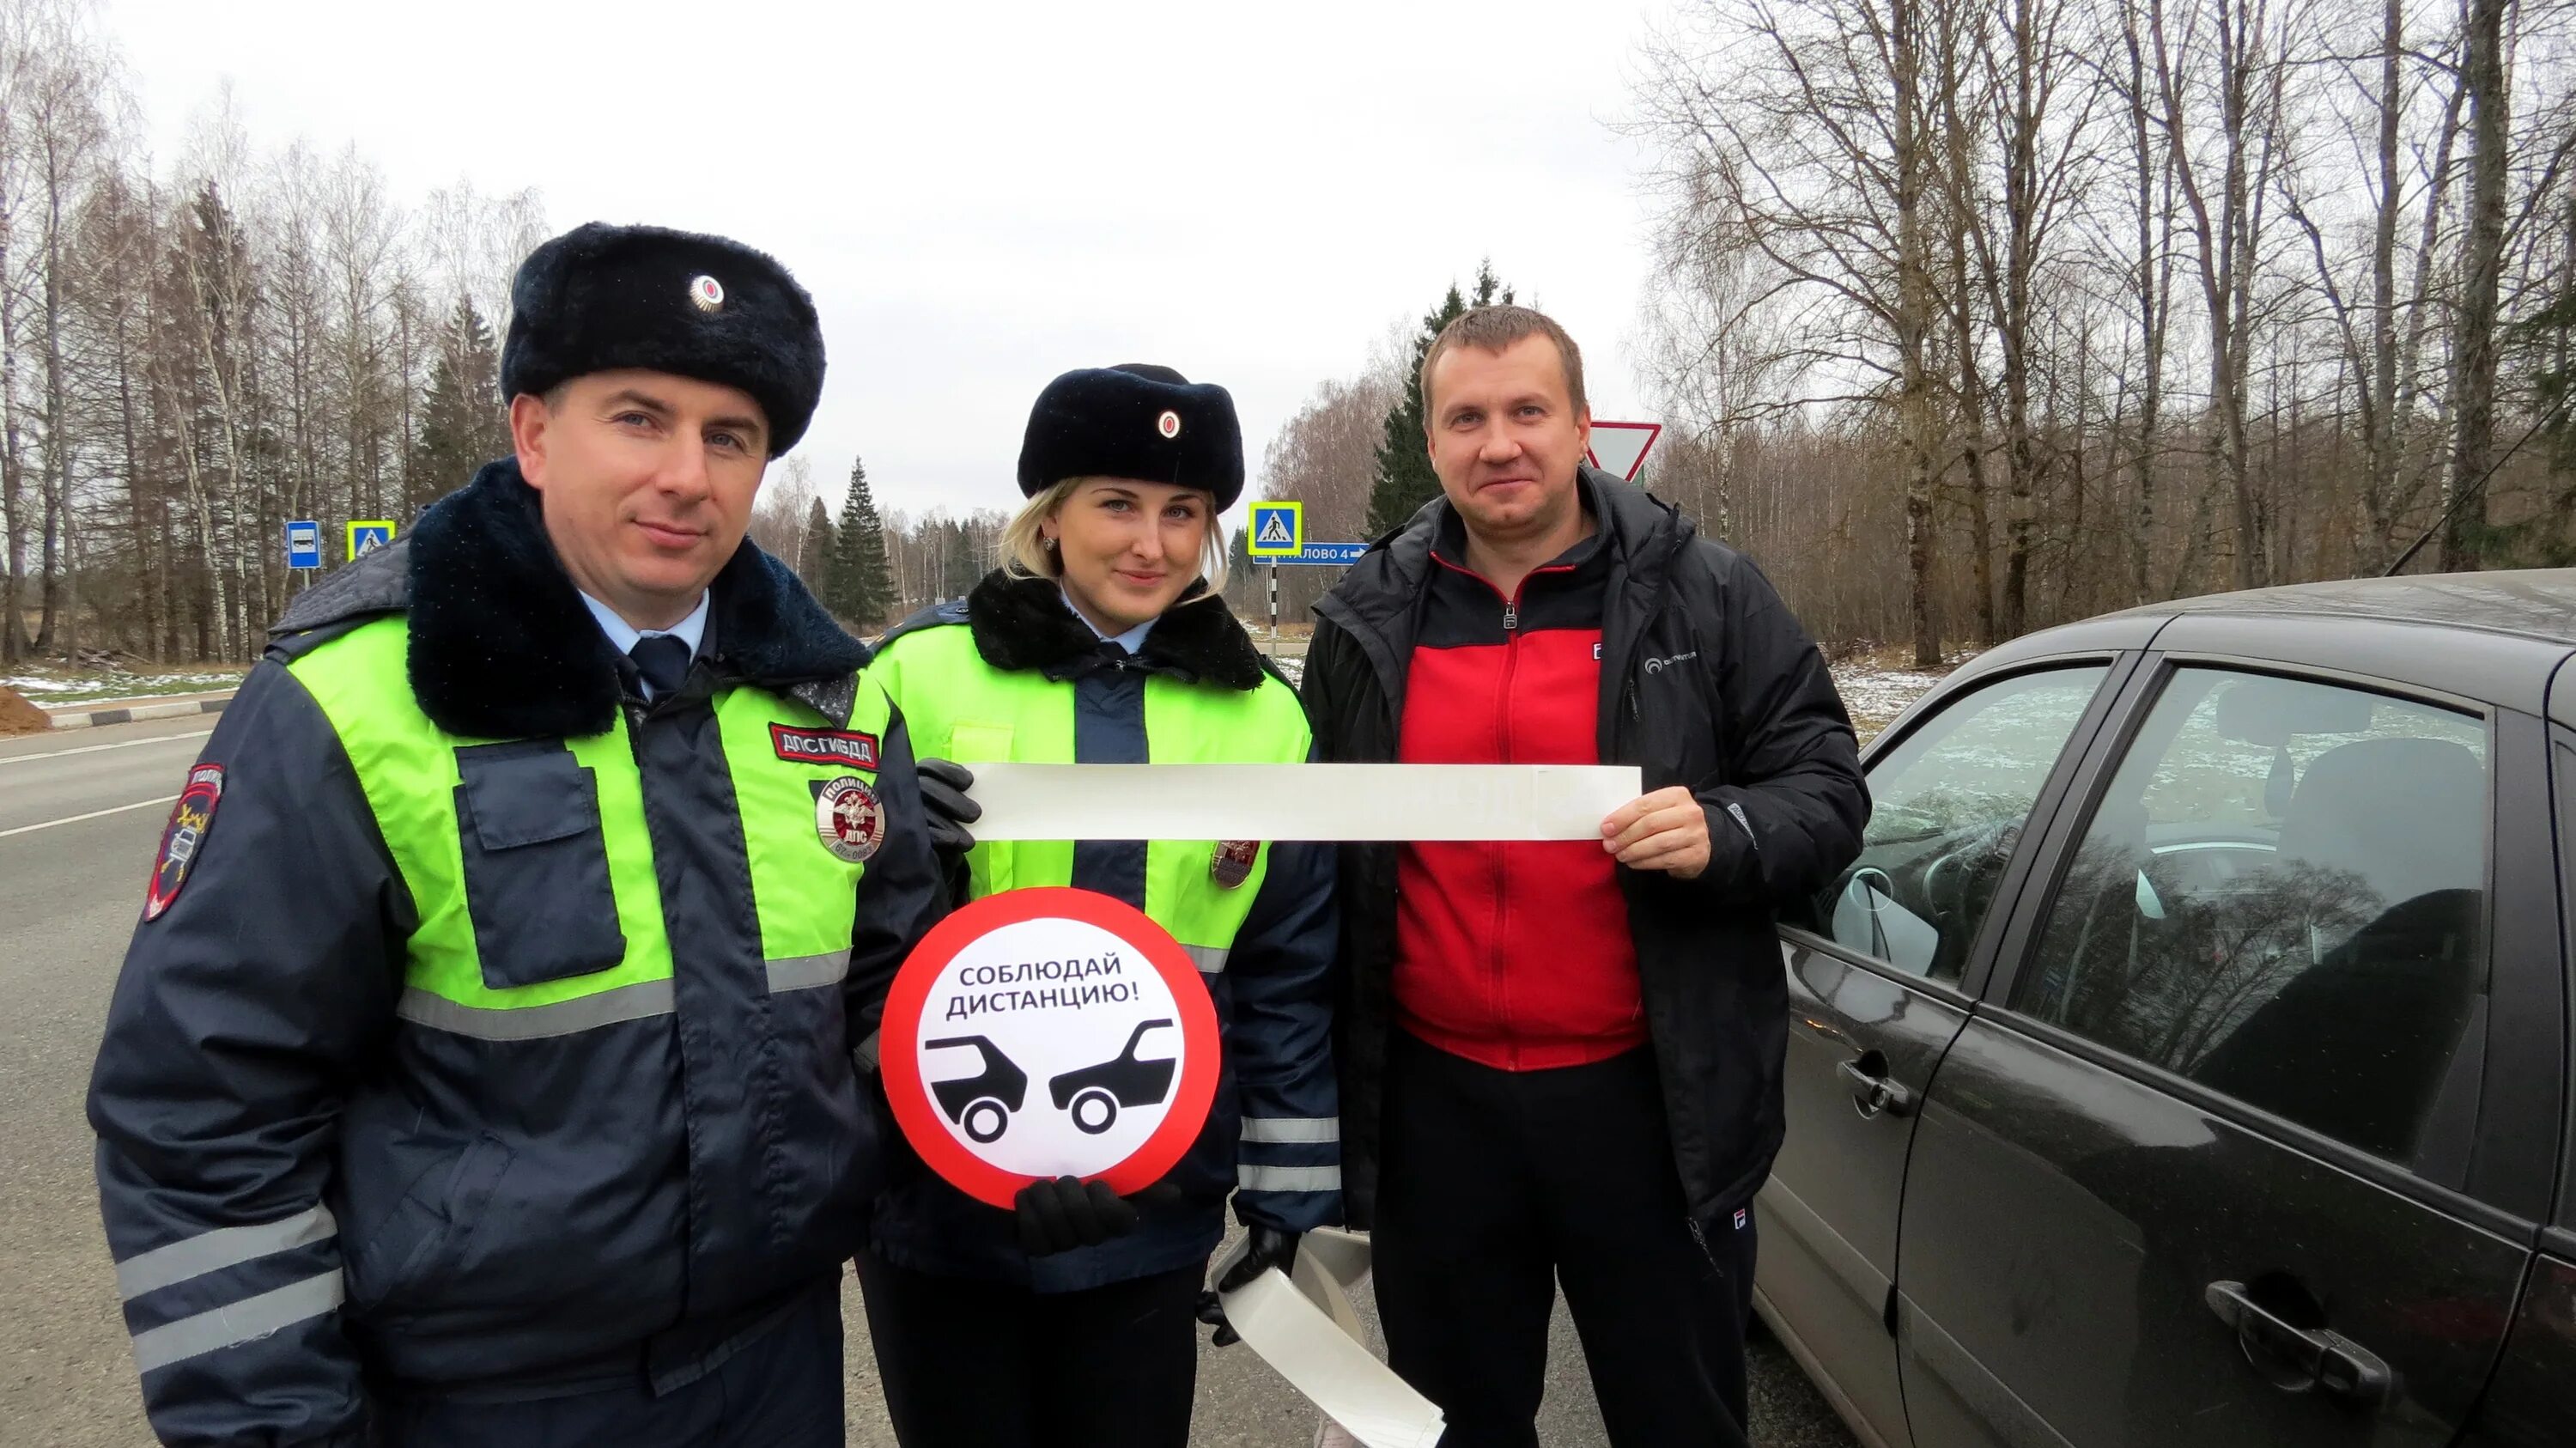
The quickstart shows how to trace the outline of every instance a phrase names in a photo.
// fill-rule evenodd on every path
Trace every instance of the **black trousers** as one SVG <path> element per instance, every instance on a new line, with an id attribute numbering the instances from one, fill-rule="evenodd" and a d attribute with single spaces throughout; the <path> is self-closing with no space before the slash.
<path id="1" fill-rule="evenodd" d="M 1676 1176 L 1654 1064 L 1644 1048 L 1596 1065 L 1513 1073 L 1487 1068 L 1428 1046 L 1398 1030 L 1387 1068 L 1383 1157 L 1373 1256 L 1375 1290 L 1394 1370 L 1445 1411 L 1444 1448 L 1535 1448 L 1554 1295 L 1560 1283 L 1579 1334 L 1610 1442 L 1617 1448 L 1737 1448 L 1747 1444 L 1744 1334 L 1750 1313 L 1755 1240 L 1749 1207 L 1704 1230 L 1693 1226 Z"/>
<path id="2" fill-rule="evenodd" d="M 1073 1293 L 1041 1294 L 1002 1284 L 916 1272 L 869 1253 L 859 1257 L 859 1275 L 889 1414 L 904 1448 L 1186 1448 L 1194 1399 L 1197 1345 L 1196 1300 L 1204 1281 L 1204 1265 Z"/>
<path id="3" fill-rule="evenodd" d="M 797 1305 L 779 1325 L 748 1341 L 693 1382 L 657 1396 L 649 1390 L 640 1367 L 633 1384 L 524 1401 L 383 1397 L 378 1400 L 375 1443 L 385 1448 L 842 1448 L 846 1441 L 844 1344 L 838 1284 L 836 1280 Z"/>

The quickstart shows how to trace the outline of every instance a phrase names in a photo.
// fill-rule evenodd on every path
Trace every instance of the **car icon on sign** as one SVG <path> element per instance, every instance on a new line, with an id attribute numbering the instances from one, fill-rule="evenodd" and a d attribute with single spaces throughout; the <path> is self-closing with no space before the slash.
<path id="1" fill-rule="evenodd" d="M 1024 1071 L 1002 1054 L 987 1037 L 976 1035 L 925 1041 L 924 1048 L 972 1048 L 981 1055 L 983 1068 L 978 1074 L 929 1083 L 940 1108 L 977 1144 L 990 1144 L 1006 1131 L 1011 1115 L 1023 1106 L 1028 1079 Z"/>
<path id="2" fill-rule="evenodd" d="M 1161 1103 L 1169 1095 L 1178 1064 L 1176 1059 L 1137 1060 L 1135 1054 L 1142 1037 L 1153 1028 L 1174 1026 L 1173 1019 L 1159 1018 L 1138 1023 L 1121 1053 L 1115 1059 L 1053 1077 L 1048 1086 L 1055 1106 L 1069 1111 L 1078 1129 L 1094 1136 L 1110 1130 L 1121 1108 Z"/>

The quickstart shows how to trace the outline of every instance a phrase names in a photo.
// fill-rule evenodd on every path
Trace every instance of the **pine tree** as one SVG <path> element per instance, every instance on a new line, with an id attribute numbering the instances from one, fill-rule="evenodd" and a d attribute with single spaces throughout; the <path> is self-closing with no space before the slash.
<path id="1" fill-rule="evenodd" d="M 824 597 L 833 547 L 834 529 L 830 512 L 819 497 L 811 501 L 794 568 L 817 599 Z"/>
<path id="2" fill-rule="evenodd" d="M 1512 303 L 1513 292 L 1499 283 L 1488 260 L 1479 264 L 1472 301 L 1465 299 L 1453 283 L 1440 307 L 1425 315 L 1406 373 L 1404 396 L 1386 417 L 1384 437 L 1376 453 L 1376 472 L 1370 500 L 1367 534 L 1373 539 L 1401 528 L 1421 506 L 1440 494 L 1440 484 L 1427 456 L 1426 405 L 1420 378 L 1421 363 L 1441 330 L 1471 307 Z"/>
<path id="3" fill-rule="evenodd" d="M 468 297 L 461 296 L 439 331 L 438 352 L 422 414 L 421 430 L 405 471 L 407 501 L 415 511 L 440 495 L 463 486 L 483 463 L 509 455 L 513 448 L 504 415 L 498 406 L 498 353 L 492 330 Z"/>
<path id="4" fill-rule="evenodd" d="M 838 521 L 832 531 L 832 549 L 824 598 L 828 609 L 845 620 L 862 626 L 881 622 L 895 605 L 881 520 L 875 508 L 862 461 L 854 459 L 851 477 Z"/>

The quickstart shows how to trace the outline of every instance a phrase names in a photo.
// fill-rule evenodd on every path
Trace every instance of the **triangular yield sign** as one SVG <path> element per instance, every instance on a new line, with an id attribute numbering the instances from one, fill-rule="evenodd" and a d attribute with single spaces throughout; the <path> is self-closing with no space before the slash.
<path id="1" fill-rule="evenodd" d="M 1662 430 L 1661 424 L 1646 422 L 1624 422 L 1596 420 L 1591 423 L 1591 447 L 1587 456 L 1592 465 L 1630 482 L 1634 481 L 1645 457 Z"/>
<path id="2" fill-rule="evenodd" d="M 1262 547 L 1290 547 L 1295 542 L 1285 513 L 1273 512 L 1266 514 L 1255 540 Z"/>

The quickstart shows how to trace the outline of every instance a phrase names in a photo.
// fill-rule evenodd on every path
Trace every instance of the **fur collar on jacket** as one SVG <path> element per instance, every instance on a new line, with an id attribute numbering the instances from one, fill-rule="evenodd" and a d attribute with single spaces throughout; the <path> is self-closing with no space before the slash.
<path id="1" fill-rule="evenodd" d="M 425 714 L 445 731 L 480 737 L 562 737 L 601 733 L 613 725 L 621 692 L 615 652 L 554 554 L 544 530 L 537 493 L 523 479 L 515 459 L 487 464 L 469 485 L 425 509 L 402 548 L 379 550 L 299 599 L 271 633 L 282 638 L 406 609 L 410 614 L 409 680 Z M 852 701 L 852 679 L 869 652 L 826 614 L 791 571 L 746 539 L 712 582 L 707 660 L 718 677 L 789 692 L 845 724 Z"/>
<path id="2" fill-rule="evenodd" d="M 1007 670 L 1035 669 L 1056 680 L 1074 677 L 1114 661 L 1090 626 L 1067 606 L 1055 579 L 1012 576 L 1002 569 L 986 576 L 967 597 L 965 613 L 979 654 L 994 667 Z M 1266 675 L 1264 661 L 1222 601 L 1192 602 L 1204 593 L 1204 581 L 1195 584 L 1153 624 L 1135 662 L 1188 682 L 1204 680 L 1243 692 L 1258 687 Z"/>

